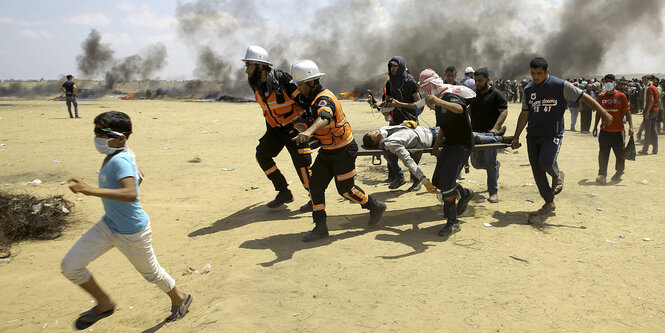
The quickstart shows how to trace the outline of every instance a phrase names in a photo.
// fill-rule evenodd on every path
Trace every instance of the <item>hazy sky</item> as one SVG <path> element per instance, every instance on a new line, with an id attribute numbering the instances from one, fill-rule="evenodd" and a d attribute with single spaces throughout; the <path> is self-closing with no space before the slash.
<path id="1" fill-rule="evenodd" d="M 75 57 L 81 53 L 81 44 L 93 28 L 101 33 L 101 42 L 109 45 L 115 51 L 114 57 L 120 58 L 141 53 L 150 43 L 161 42 L 167 47 L 167 65 L 155 75 L 161 79 L 191 79 L 196 65 L 197 52 L 179 31 L 176 16 L 177 1 L 162 0 L 122 2 L 106 1 L 40 1 L 28 0 L 16 1 L 0 0 L 0 58 L 0 79 L 59 79 L 62 75 L 70 73 L 79 76 Z M 665 63 L 664 38 L 665 32 L 660 32 L 660 40 L 654 40 L 650 49 L 626 44 L 613 48 L 611 52 L 622 52 L 620 57 L 609 56 L 601 68 L 603 72 L 637 73 L 664 72 Z M 261 16 L 271 18 L 271 28 L 282 33 L 296 29 L 315 29 L 311 20 L 300 20 L 314 9 L 301 14 L 298 10 L 306 4 L 310 7 L 316 2 L 320 8 L 331 1 L 266 1 L 261 7 Z M 546 12 L 534 13 L 534 17 L 555 15 L 562 0 L 542 0 Z M 243 44 L 220 46 L 232 48 L 238 59 L 243 55 L 244 49 L 251 40 Z M 390 3 L 404 4 L 407 0 L 378 0 L 390 10 Z M 608 35 L 622 32 L 609 30 Z M 413 9 L 423 12 L 426 7 Z M 241 67 L 242 63 L 238 62 L 236 66 Z M 180 1 L 184 4 L 192 1 Z M 387 59 L 378 59 L 381 63 Z"/>

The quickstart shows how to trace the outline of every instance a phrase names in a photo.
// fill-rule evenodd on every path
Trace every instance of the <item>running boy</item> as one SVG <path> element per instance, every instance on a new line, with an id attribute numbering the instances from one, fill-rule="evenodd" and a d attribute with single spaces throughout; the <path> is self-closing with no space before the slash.
<path id="1" fill-rule="evenodd" d="M 175 321 L 185 316 L 192 301 L 192 296 L 176 288 L 175 281 L 158 263 L 151 244 L 151 228 L 148 216 L 139 204 L 138 195 L 138 188 L 143 178 L 136 164 L 133 153 L 125 144 L 133 130 L 129 116 L 124 113 L 110 110 L 99 115 L 94 119 L 95 147 L 99 153 L 106 155 L 99 173 L 99 188 L 92 187 L 75 178 L 69 179 L 71 191 L 101 198 L 106 214 L 79 239 L 62 260 L 61 267 L 63 275 L 83 289 L 96 299 L 97 305 L 79 316 L 75 323 L 75 327 L 80 330 L 87 328 L 99 320 L 114 314 L 116 303 L 97 284 L 86 266 L 92 261 L 114 247 L 124 254 L 147 281 L 155 284 L 171 298 L 171 315 L 166 318 L 166 322 Z"/>

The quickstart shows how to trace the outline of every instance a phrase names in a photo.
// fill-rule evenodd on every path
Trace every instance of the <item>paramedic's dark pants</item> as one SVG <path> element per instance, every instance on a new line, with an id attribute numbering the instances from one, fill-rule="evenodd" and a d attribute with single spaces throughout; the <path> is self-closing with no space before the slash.
<path id="1" fill-rule="evenodd" d="M 291 125 L 281 128 L 272 128 L 267 125 L 266 133 L 259 140 L 259 144 L 256 148 L 256 158 L 261 168 L 267 176 L 272 182 L 276 191 L 282 191 L 288 189 L 288 184 L 285 178 L 281 172 L 277 167 L 273 158 L 277 156 L 285 146 L 291 157 L 299 177 L 305 189 L 309 189 L 310 179 L 310 172 L 309 167 L 311 163 L 311 152 L 309 146 L 305 144 L 298 145 L 292 140 L 297 134 Z"/>
<path id="2" fill-rule="evenodd" d="M 457 222 L 456 211 L 456 200 L 460 198 L 464 193 L 465 189 L 456 182 L 457 178 L 469 157 L 471 150 L 463 145 L 453 145 L 449 147 L 443 146 L 437 158 L 437 162 L 432 179 L 432 183 L 443 193 L 444 205 L 444 215 L 448 217 L 448 221 Z"/>
<path id="3" fill-rule="evenodd" d="M 310 191 L 311 200 L 313 205 L 313 218 L 315 223 L 324 222 L 326 218 L 325 205 L 325 192 L 333 177 L 338 192 L 341 196 L 351 201 L 359 204 L 364 208 L 369 209 L 374 202 L 361 188 L 354 184 L 354 178 L 356 174 L 355 163 L 358 148 L 354 140 L 353 142 L 332 155 L 321 148 L 311 169 L 312 173 Z"/>

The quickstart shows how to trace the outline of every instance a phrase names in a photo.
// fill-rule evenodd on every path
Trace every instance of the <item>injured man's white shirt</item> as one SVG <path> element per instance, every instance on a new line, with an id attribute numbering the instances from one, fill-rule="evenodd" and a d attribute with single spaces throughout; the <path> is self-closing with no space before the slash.
<path id="1" fill-rule="evenodd" d="M 386 126 L 379 129 L 383 138 L 379 143 L 379 148 L 389 151 L 397 156 L 411 172 L 415 176 L 422 181 L 426 177 L 416 163 L 411 157 L 407 149 L 416 148 L 428 148 L 432 147 L 434 138 L 431 129 L 423 126 L 418 126 L 414 129 L 403 125 L 398 125 L 394 126 Z"/>

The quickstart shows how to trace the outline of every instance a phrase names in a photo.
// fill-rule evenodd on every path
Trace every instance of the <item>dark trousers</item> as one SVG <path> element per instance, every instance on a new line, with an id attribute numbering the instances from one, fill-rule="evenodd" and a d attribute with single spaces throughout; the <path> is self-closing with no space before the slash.
<path id="1" fill-rule="evenodd" d="M 290 139 L 298 135 L 291 125 L 289 126 L 282 128 L 273 128 L 268 126 L 265 134 L 259 140 L 259 144 L 256 148 L 256 158 L 259 165 L 266 175 L 272 182 L 276 191 L 282 191 L 288 189 L 288 183 L 283 175 L 276 165 L 274 159 L 281 151 L 285 146 L 291 157 L 293 163 L 301 182 L 307 191 L 310 185 L 310 172 L 309 167 L 311 163 L 311 150 L 307 144 L 297 144 Z"/>
<path id="2" fill-rule="evenodd" d="M 581 107 L 580 114 L 580 131 L 583 132 L 589 132 L 591 126 L 592 118 L 592 110 L 590 109 L 586 109 L 585 107 Z"/>
<path id="3" fill-rule="evenodd" d="M 79 117 L 78 112 L 78 105 L 76 99 L 77 98 L 73 95 L 67 95 L 65 96 L 66 102 L 66 106 L 67 104 L 68 111 L 70 118 L 73 118 L 71 107 L 73 103 L 75 111 L 75 116 L 78 117 Z"/>
<path id="4" fill-rule="evenodd" d="M 356 174 L 355 163 L 358 147 L 354 141 L 346 147 L 335 153 L 320 151 L 311 169 L 312 171 L 311 182 L 309 190 L 313 206 L 313 218 L 315 223 L 324 222 L 326 218 L 325 205 L 325 191 L 333 178 L 338 192 L 341 196 L 351 201 L 359 204 L 364 208 L 368 209 L 370 205 L 374 203 L 373 199 L 366 195 L 364 191 L 354 183 L 354 178 Z"/>
<path id="5" fill-rule="evenodd" d="M 557 177 L 560 171 L 558 166 L 557 159 L 563 137 L 531 137 L 527 135 L 527 145 L 529 160 L 532 170 L 533 176 L 542 198 L 547 202 L 552 202 L 554 198 L 553 190 L 547 177 L 548 174 L 553 177 Z"/>
<path id="6" fill-rule="evenodd" d="M 398 156 L 388 151 L 384 151 L 384 156 L 386 159 L 389 172 L 388 174 L 388 178 L 393 179 L 404 178 L 403 172 L 401 168 L 398 164 Z M 410 155 L 417 165 L 420 161 L 422 156 L 422 152 L 410 152 Z M 413 183 L 418 183 L 420 180 L 412 174 L 411 174 L 410 178 Z"/>
<path id="7" fill-rule="evenodd" d="M 444 215 L 448 217 L 448 222 L 457 222 L 456 211 L 456 200 L 460 198 L 467 191 L 460 185 L 456 181 L 459 174 L 466 163 L 472 150 L 462 145 L 453 145 L 451 146 L 444 146 L 437 157 L 437 161 L 432 180 L 432 184 L 442 191 L 444 202 Z"/>
<path id="8" fill-rule="evenodd" d="M 601 130 L 599 134 L 599 155 L 598 153 L 599 168 L 598 175 L 607 176 L 607 170 L 609 161 L 610 151 L 611 149 L 613 151 L 616 159 L 615 169 L 617 174 L 623 174 L 625 167 L 625 160 L 623 155 L 624 145 L 624 132 L 610 132 Z"/>
<path id="9" fill-rule="evenodd" d="M 652 151 L 655 155 L 658 151 L 658 135 L 656 125 L 657 127 L 657 120 L 659 112 L 649 112 L 649 119 L 644 119 L 643 124 L 645 133 L 645 137 L 644 144 L 642 151 L 643 153 L 647 153 L 649 145 L 652 145 Z"/>

